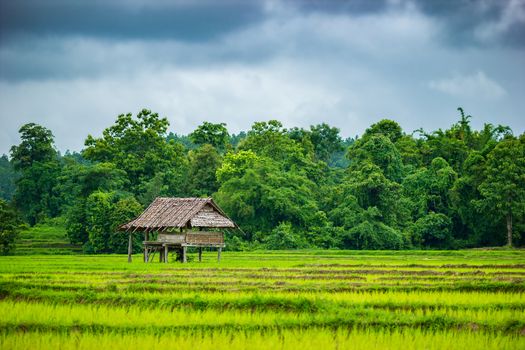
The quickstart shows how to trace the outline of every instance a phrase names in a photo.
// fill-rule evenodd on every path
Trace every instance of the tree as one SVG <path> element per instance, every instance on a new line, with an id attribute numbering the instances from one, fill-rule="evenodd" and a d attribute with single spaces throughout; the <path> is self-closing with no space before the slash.
<path id="1" fill-rule="evenodd" d="M 486 169 L 486 158 L 481 152 L 475 151 L 471 151 L 464 163 L 462 169 L 462 175 L 454 182 L 453 186 L 450 190 L 450 206 L 449 210 L 454 212 L 454 216 L 458 217 L 461 224 L 454 222 L 453 234 L 457 244 L 459 239 L 463 241 L 463 246 L 474 246 L 495 245 L 500 244 L 499 233 L 500 220 L 494 220 L 487 207 L 481 207 L 476 204 L 482 197 L 479 191 L 479 187 L 484 180 Z"/>
<path id="2" fill-rule="evenodd" d="M 6 155 L 2 155 L 0 158 L 0 198 L 5 200 L 10 201 L 15 193 L 16 187 L 15 182 L 16 184 L 17 175 L 11 163 Z"/>
<path id="3" fill-rule="evenodd" d="M 231 161 L 241 160 L 241 165 L 246 159 L 248 165 L 251 153 L 247 151 L 239 158 L 227 155 L 224 163 L 218 170 L 219 178 L 224 180 L 215 196 L 218 203 L 243 229 L 248 235 L 244 238 L 249 241 L 262 240 L 279 222 L 288 222 L 295 228 L 304 232 L 308 227 L 326 224 L 318 221 L 322 218 L 313 193 L 316 185 L 300 172 L 286 171 L 280 168 L 280 164 L 266 157 L 257 157 L 258 161 L 238 172 L 225 170 L 221 168 L 231 169 Z"/>
<path id="4" fill-rule="evenodd" d="M 226 154 L 223 161 L 221 165 L 216 172 L 216 177 L 220 183 L 224 183 L 231 179 L 235 177 L 241 177 L 245 174 L 247 170 L 251 169 L 257 164 L 266 161 L 261 157 L 257 156 L 254 152 L 250 150 L 246 151 L 240 151 L 235 153 L 231 152 Z"/>
<path id="5" fill-rule="evenodd" d="M 386 178 L 378 166 L 367 161 L 361 163 L 350 171 L 345 184 L 348 188 L 349 193 L 356 198 L 360 207 L 365 210 L 373 207 L 379 211 L 380 215 L 374 217 L 387 225 L 401 229 L 409 225 L 410 215 L 409 209 L 411 205 L 403 195 L 401 185 Z"/>
<path id="6" fill-rule="evenodd" d="M 346 249 L 369 249 L 373 250 L 382 249 L 389 249 L 396 250 L 406 248 L 405 240 L 399 231 L 385 224 L 379 220 L 381 215 L 376 208 L 370 208 L 363 213 L 361 222 L 347 231 L 343 236 L 343 247 Z"/>
<path id="7" fill-rule="evenodd" d="M 14 244 L 19 232 L 22 227 L 22 221 L 15 209 L 10 206 L 6 201 L 0 199 L 0 239 L 1 253 L 4 255 L 9 254 L 14 248 Z"/>
<path id="8" fill-rule="evenodd" d="M 445 214 L 431 212 L 425 216 L 418 219 L 415 223 L 412 229 L 412 241 L 416 246 L 423 245 L 427 247 L 432 247 L 446 249 L 450 248 L 452 237 L 452 221 Z"/>
<path id="9" fill-rule="evenodd" d="M 188 193 L 193 196 L 211 196 L 211 194 L 217 191 L 218 187 L 216 176 L 216 172 L 220 165 L 221 161 L 220 156 L 215 148 L 209 144 L 204 144 L 203 146 L 189 153 Z"/>
<path id="10" fill-rule="evenodd" d="M 22 126 L 19 130 L 21 142 L 18 146 L 11 146 L 11 157 L 15 170 L 24 170 L 31 167 L 34 162 L 38 162 L 43 163 L 56 160 L 57 153 L 53 146 L 54 141 L 54 137 L 51 131 L 44 127 L 34 123 L 29 123 Z"/>
<path id="11" fill-rule="evenodd" d="M 507 233 L 507 245 L 512 247 L 513 241 L 513 222 L 517 219 L 521 219 L 525 211 L 525 134 L 522 134 L 520 138 L 508 137 L 501 142 L 488 154 L 487 159 L 485 178 L 483 182 L 479 185 L 479 190 L 483 198 L 478 203 L 480 206 L 490 208 L 490 212 L 496 217 L 504 217 L 506 221 Z"/>
<path id="12" fill-rule="evenodd" d="M 377 136 L 381 135 L 387 137 L 392 143 L 396 143 L 403 135 L 402 129 L 398 123 L 392 120 L 384 119 L 370 126 L 365 132 L 362 138 L 366 140 L 373 136 Z"/>
<path id="13" fill-rule="evenodd" d="M 289 169 L 293 166 L 303 166 L 313 158 L 313 145 L 308 140 L 310 148 L 303 147 L 302 140 L 298 141 L 291 138 L 287 131 L 278 120 L 271 120 L 267 122 L 255 122 L 245 138 L 238 146 L 239 150 L 250 150 L 258 155 L 270 158 L 279 163 L 285 168 Z"/>
<path id="14" fill-rule="evenodd" d="M 58 215 L 60 209 L 57 195 L 54 191 L 55 184 L 60 172 L 60 165 L 58 161 L 58 155 L 53 145 L 53 136 L 52 132 L 44 127 L 33 123 L 29 123 L 22 126 L 19 131 L 21 135 L 21 143 L 17 146 L 11 147 L 11 161 L 15 170 L 19 171 L 20 175 L 16 182 L 16 191 L 13 199 L 16 207 L 19 208 L 31 225 L 35 224 L 42 217 Z"/>
<path id="15" fill-rule="evenodd" d="M 118 191 L 122 192 L 129 182 L 124 171 L 117 169 L 115 165 L 111 163 L 81 164 L 73 160 L 69 160 L 63 171 L 62 175 L 59 179 L 60 184 L 56 188 L 61 194 L 66 220 L 66 228 L 68 237 L 72 243 L 85 243 L 89 241 L 88 227 L 86 211 L 86 203 L 89 196 L 95 192 L 109 192 Z"/>
<path id="16" fill-rule="evenodd" d="M 226 127 L 225 123 L 216 124 L 205 121 L 202 125 L 198 126 L 189 136 L 192 142 L 198 145 L 202 145 L 207 144 L 211 145 L 221 151 L 224 151 L 230 137 Z"/>
<path id="17" fill-rule="evenodd" d="M 137 216 L 141 212 L 142 207 L 133 197 L 127 196 L 114 192 L 106 192 L 98 191 L 93 193 L 87 198 L 85 207 L 86 227 L 86 231 L 88 235 L 88 241 L 85 243 L 84 250 L 89 253 L 124 253 L 127 249 L 128 239 L 127 235 L 116 232 L 119 225 L 123 224 Z M 135 239 L 134 243 L 135 249 L 141 244 Z"/>
<path id="18" fill-rule="evenodd" d="M 273 229 L 270 234 L 264 237 L 263 240 L 267 249 L 273 250 L 286 249 L 293 249 L 304 248 L 308 245 L 303 236 L 296 232 L 294 230 L 291 224 L 287 222 L 283 222 Z"/>
<path id="19" fill-rule="evenodd" d="M 330 127 L 327 123 L 323 123 L 310 127 L 311 134 L 310 138 L 314 146 L 315 154 L 317 159 L 324 161 L 327 163 L 329 162 L 333 155 L 335 153 L 343 149 L 342 139 L 339 135 L 339 129 L 335 127 Z"/>
<path id="20" fill-rule="evenodd" d="M 362 162 L 368 161 L 374 164 L 380 168 L 385 177 L 392 181 L 399 182 L 403 179 L 403 166 L 400 154 L 396 147 L 389 138 L 383 135 L 374 135 L 362 139 L 355 143 L 349 150 L 348 156 L 351 162 L 353 162 L 351 169 L 359 168 Z"/>
<path id="21" fill-rule="evenodd" d="M 112 252 L 121 254 L 127 252 L 128 244 L 128 235 L 117 231 L 119 226 L 135 218 L 142 212 L 143 208 L 141 204 L 132 197 L 125 197 L 113 203 L 110 219 L 111 223 L 110 230 L 110 235 L 108 243 L 108 250 Z M 133 244 L 135 250 L 140 249 L 141 245 L 141 239 L 138 237 L 134 237 Z"/>
<path id="22" fill-rule="evenodd" d="M 450 191 L 454 184 L 457 178 L 457 174 L 443 158 L 438 157 L 433 160 L 428 168 L 424 167 L 420 168 L 412 174 L 407 176 L 403 183 L 403 187 L 405 195 L 412 199 L 415 206 L 412 210 L 413 214 L 416 219 L 423 216 L 432 211 L 449 215 L 451 206 Z"/>
<path id="23" fill-rule="evenodd" d="M 150 180 L 158 173 L 168 169 L 183 170 L 186 165 L 183 146 L 179 143 L 166 141 L 166 131 L 169 124 L 168 119 L 159 117 L 157 114 L 143 108 L 134 119 L 131 113 L 119 115 L 114 125 L 104 130 L 102 138 L 95 138 L 89 135 L 85 142 L 86 147 L 81 154 L 90 161 L 108 162 L 113 163 L 120 169 L 125 171 L 130 182 L 130 191 L 136 195 L 142 192 L 141 184 Z"/>

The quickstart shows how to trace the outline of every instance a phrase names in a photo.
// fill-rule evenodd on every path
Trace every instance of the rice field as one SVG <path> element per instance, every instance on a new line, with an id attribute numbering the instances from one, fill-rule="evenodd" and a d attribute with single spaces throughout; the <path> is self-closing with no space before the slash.
<path id="1" fill-rule="evenodd" d="M 138 254 L 130 265 L 124 256 L 65 256 L 51 255 L 0 257 L 0 349 L 142 349 L 155 347 L 209 349 L 453 349 L 525 349 L 525 252 L 521 250 L 469 250 L 465 251 L 321 251 L 223 252 L 221 263 L 217 263 L 215 253 L 205 252 L 203 262 L 197 262 L 194 253 L 188 264 L 142 263 Z"/>

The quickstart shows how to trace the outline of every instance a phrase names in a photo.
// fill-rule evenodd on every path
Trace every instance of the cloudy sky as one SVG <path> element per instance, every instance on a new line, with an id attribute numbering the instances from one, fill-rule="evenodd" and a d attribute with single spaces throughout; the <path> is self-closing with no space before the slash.
<path id="1" fill-rule="evenodd" d="M 487 122 L 509 125 L 517 135 L 525 131 L 525 0 L 485 0 L 387 1 L 377 0 L 339 1 L 159 0 L 0 0 L 0 154 L 8 152 L 11 145 L 19 142 L 18 129 L 24 123 L 35 122 L 52 129 L 59 150 L 80 150 L 88 133 L 97 136 L 121 113 L 137 112 L 144 106 L 168 118 L 174 133 L 188 133 L 203 121 L 226 122 L 231 133 L 249 129 L 254 121 L 280 119 L 286 127 L 303 126 L 325 122 L 340 128 L 343 136 L 361 134 L 370 124 L 383 118 L 396 119 L 408 133 L 422 126 L 426 130 L 448 127 L 458 119 L 457 106 L 474 116 L 473 124 L 477 129 Z"/>

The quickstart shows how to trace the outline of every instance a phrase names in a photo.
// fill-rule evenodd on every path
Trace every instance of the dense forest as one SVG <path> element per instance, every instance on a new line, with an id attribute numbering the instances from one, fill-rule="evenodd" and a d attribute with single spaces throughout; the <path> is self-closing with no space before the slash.
<path id="1" fill-rule="evenodd" d="M 140 213 L 156 196 L 212 196 L 242 229 L 227 232 L 227 249 L 339 248 L 344 249 L 401 249 L 420 248 L 453 249 L 488 246 L 523 245 L 525 241 L 525 135 L 515 136 L 509 127 L 487 124 L 480 130 L 471 129 L 471 117 L 459 108 L 458 121 L 447 130 L 406 132 L 394 121 L 385 119 L 373 124 L 359 137 L 342 139 L 338 129 L 323 123 L 306 129 L 300 128 L 285 129 L 279 121 L 256 122 L 248 132 L 231 135 L 224 124 L 203 123 L 189 135 L 168 134 L 169 121 L 148 110 L 118 116 L 115 123 L 104 130 L 101 136 L 87 136 L 82 152 L 61 154 L 55 149 L 53 131 L 33 123 L 24 125 L 19 129 L 21 142 L 0 158 L 0 237 L 3 253 L 11 252 L 17 231 L 24 225 L 32 225 L 57 217 L 64 218 L 70 242 L 82 244 L 86 253 L 125 252 L 128 236 L 116 233 L 116 227 Z M 137 235 L 135 244 L 139 246 L 141 238 Z"/>

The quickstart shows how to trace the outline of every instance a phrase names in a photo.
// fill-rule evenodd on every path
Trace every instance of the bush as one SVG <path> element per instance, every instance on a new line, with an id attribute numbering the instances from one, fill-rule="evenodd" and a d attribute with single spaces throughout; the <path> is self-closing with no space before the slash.
<path id="1" fill-rule="evenodd" d="M 246 242 L 237 236 L 235 235 L 232 236 L 226 233 L 225 238 L 225 242 L 226 246 L 225 248 L 230 251 L 244 251 L 248 250 L 248 246 L 247 242 Z"/>
<path id="2" fill-rule="evenodd" d="M 344 234 L 344 227 L 333 226 L 332 223 L 328 223 L 323 226 L 317 226 L 311 227 L 309 231 L 306 233 L 309 243 L 314 247 L 322 248 L 324 249 L 337 248 L 341 246 L 341 238 Z"/>
<path id="3" fill-rule="evenodd" d="M 17 212 L 4 200 L 0 199 L 0 247 L 2 255 L 6 255 L 10 253 L 14 250 L 14 244 L 19 232 L 23 226 L 21 225 L 23 224 L 21 219 Z"/>
<path id="4" fill-rule="evenodd" d="M 79 215 L 79 222 L 75 223 L 70 223 L 70 228 L 76 228 L 79 230 L 83 230 L 87 233 L 88 239 L 84 244 L 84 253 L 123 253 L 127 252 L 128 244 L 128 234 L 121 232 L 117 232 L 118 226 L 129 221 L 138 215 L 142 208 L 135 198 L 128 195 L 123 195 L 113 192 L 96 191 L 89 196 L 86 201 L 84 212 Z M 134 235 L 133 242 L 133 246 L 135 250 L 140 247 L 141 237 Z"/>
<path id="5" fill-rule="evenodd" d="M 378 250 L 382 249 L 397 250 L 408 247 L 404 238 L 400 232 L 380 222 L 376 222 L 364 221 L 347 232 L 343 237 L 343 247 L 347 249 L 359 249 Z"/>
<path id="6" fill-rule="evenodd" d="M 305 239 L 298 233 L 293 230 L 291 223 L 287 222 L 282 222 L 276 227 L 272 230 L 270 235 L 266 236 L 263 241 L 267 249 L 275 250 L 284 249 L 291 249 L 306 248 L 308 245 Z"/>
<path id="7" fill-rule="evenodd" d="M 446 249 L 451 247 L 452 237 L 452 220 L 444 214 L 432 212 L 417 220 L 412 229 L 412 240 L 415 245 L 421 246 Z"/>

